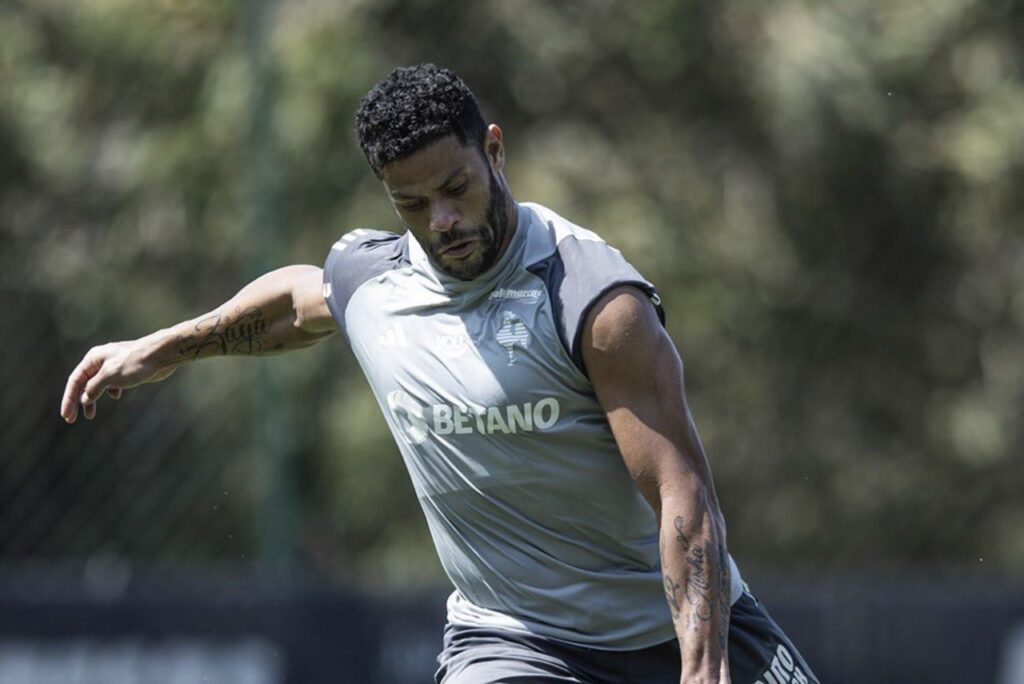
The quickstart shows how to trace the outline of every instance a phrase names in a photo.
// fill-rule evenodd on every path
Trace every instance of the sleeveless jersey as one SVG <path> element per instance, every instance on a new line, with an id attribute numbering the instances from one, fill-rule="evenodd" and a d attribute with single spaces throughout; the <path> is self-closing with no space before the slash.
<path id="1" fill-rule="evenodd" d="M 412 235 L 357 229 L 336 242 L 323 269 L 325 298 L 365 374 L 403 456 L 443 567 L 456 588 L 447 605 L 452 624 L 519 630 L 591 647 L 618 650 L 643 648 L 675 637 L 662 585 L 656 518 L 629 474 L 584 369 L 580 349 L 581 329 L 590 306 L 610 288 L 629 283 L 645 291 L 658 306 L 656 290 L 614 249 L 592 233 L 533 203 L 518 204 L 518 223 L 507 250 L 488 271 L 468 282 L 437 271 Z M 732 565 L 732 601 L 743 591 L 739 571 Z"/>

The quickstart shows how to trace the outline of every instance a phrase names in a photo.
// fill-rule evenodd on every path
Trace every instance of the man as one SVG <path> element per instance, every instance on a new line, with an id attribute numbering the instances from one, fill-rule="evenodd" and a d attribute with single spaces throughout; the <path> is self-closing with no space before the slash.
<path id="1" fill-rule="evenodd" d="M 258 278 L 216 311 L 133 341 L 93 348 L 69 377 L 61 409 L 67 422 L 75 421 L 79 403 L 89 419 L 104 392 L 115 398 L 127 387 L 164 379 L 183 363 L 211 355 L 275 353 L 308 346 L 339 329 L 345 334 L 373 389 L 409 470 L 444 568 L 454 584 L 437 680 L 446 684 L 488 682 L 728 682 L 782 684 L 816 681 L 803 659 L 744 586 L 726 548 L 725 529 L 705 456 L 685 400 L 682 363 L 662 325 L 662 311 L 654 287 L 597 236 L 539 205 L 515 202 L 503 174 L 505 155 L 502 130 L 484 122 L 473 94 L 453 72 L 429 64 L 395 70 L 362 100 L 355 118 L 361 146 L 406 228 L 404 235 L 357 229 L 334 244 L 324 268 L 292 265 Z"/>

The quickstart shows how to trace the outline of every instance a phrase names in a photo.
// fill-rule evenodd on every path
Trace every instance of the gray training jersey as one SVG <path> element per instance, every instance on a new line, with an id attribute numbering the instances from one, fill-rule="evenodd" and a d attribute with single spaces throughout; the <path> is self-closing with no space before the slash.
<path id="1" fill-rule="evenodd" d="M 346 334 L 404 458 L 442 564 L 456 589 L 447 603 L 452 624 L 519 630 L 600 649 L 637 649 L 668 640 L 675 636 L 662 587 L 656 519 L 630 476 L 583 367 L 580 349 L 581 326 L 589 307 L 614 285 L 634 284 L 658 302 L 653 286 L 598 236 L 535 204 L 518 204 L 518 224 L 507 250 L 493 267 L 473 281 L 461 281 L 436 270 L 413 236 L 359 229 L 336 242 L 325 264 L 325 298 L 341 330 Z M 740 575 L 733 564 L 733 602 L 741 593 Z"/>

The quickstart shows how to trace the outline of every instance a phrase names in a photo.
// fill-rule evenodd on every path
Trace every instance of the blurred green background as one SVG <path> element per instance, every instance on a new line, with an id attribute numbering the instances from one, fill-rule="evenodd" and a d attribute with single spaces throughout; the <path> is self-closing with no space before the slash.
<path id="1" fill-rule="evenodd" d="M 0 34 L 0 568 L 170 569 L 238 567 L 382 590 L 439 585 L 444 580 L 400 459 L 364 380 L 341 338 L 280 358 L 206 361 L 100 408 L 98 420 L 65 427 L 57 413 L 65 377 L 91 345 L 144 334 L 215 307 L 261 270 L 292 263 L 321 264 L 334 240 L 355 227 L 400 228 L 354 139 L 351 117 L 361 95 L 396 66 L 430 60 L 457 70 L 506 134 L 509 179 L 516 199 L 541 202 L 601 234 L 658 285 L 687 368 L 690 399 L 713 467 L 735 557 L 747 573 L 804 576 L 937 570 L 1021 580 L 1024 545 L 1024 4 L 1008 0 L 701 1 L 505 1 L 284 0 L 264 4 L 209 0 L 1 0 Z"/>

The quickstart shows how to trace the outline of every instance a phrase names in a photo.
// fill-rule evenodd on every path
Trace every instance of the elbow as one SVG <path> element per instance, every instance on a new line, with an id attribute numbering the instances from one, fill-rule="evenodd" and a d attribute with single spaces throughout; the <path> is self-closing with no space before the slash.
<path id="1" fill-rule="evenodd" d="M 707 480 L 694 470 L 681 458 L 672 458 L 648 463 L 648 468 L 633 468 L 631 474 L 636 485 L 645 499 L 659 517 L 663 509 L 674 510 L 691 510 L 706 507 L 714 501 L 714 491 Z"/>
<path id="2" fill-rule="evenodd" d="M 292 330 L 298 347 L 303 347 L 310 346 L 323 339 L 332 335 L 336 330 L 332 328 L 328 329 L 314 328 L 309 321 L 305 321 L 299 316 L 295 316 L 292 325 Z"/>
<path id="3" fill-rule="evenodd" d="M 660 482 L 658 488 L 658 496 L 663 506 L 670 506 L 675 507 L 681 504 L 691 507 L 707 508 L 713 500 L 712 490 L 700 479 L 693 477 L 686 478 L 675 478 Z"/>
<path id="4" fill-rule="evenodd" d="M 706 497 L 711 487 L 705 472 L 701 469 L 695 468 L 690 459 L 677 452 L 670 457 L 658 461 L 658 467 L 653 474 L 659 496 L 664 499 L 670 499 L 682 497 L 692 500 L 702 499 Z"/>
<path id="5" fill-rule="evenodd" d="M 677 510 L 685 510 L 701 517 L 706 514 L 719 525 L 723 522 L 714 487 L 709 477 L 703 477 L 692 469 L 682 467 L 673 470 L 657 479 L 656 494 L 659 504 L 658 509 Z"/>

